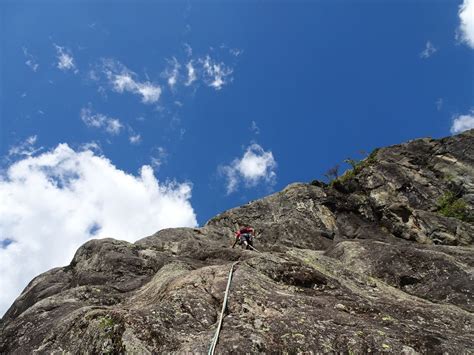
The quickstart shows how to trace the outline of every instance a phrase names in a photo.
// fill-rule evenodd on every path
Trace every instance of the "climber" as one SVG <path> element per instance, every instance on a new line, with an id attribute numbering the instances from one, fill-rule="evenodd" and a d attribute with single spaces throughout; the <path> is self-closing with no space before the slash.
<path id="1" fill-rule="evenodd" d="M 246 226 L 248 227 L 243 227 L 239 229 L 240 230 L 235 233 L 236 235 L 236 239 L 232 247 L 233 249 L 238 242 L 239 244 L 240 245 L 245 245 L 245 249 L 250 249 L 254 250 L 253 245 L 253 239 L 255 236 L 255 230 L 251 227 Z"/>

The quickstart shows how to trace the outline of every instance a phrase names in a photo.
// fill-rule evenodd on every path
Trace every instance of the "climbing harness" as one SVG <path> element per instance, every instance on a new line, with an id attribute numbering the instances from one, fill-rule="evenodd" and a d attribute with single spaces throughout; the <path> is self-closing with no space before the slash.
<path id="1" fill-rule="evenodd" d="M 236 265 L 240 262 L 238 261 L 232 264 L 228 277 L 228 280 L 226 289 L 223 302 L 222 308 L 216 332 L 211 342 L 211 344 L 209 348 L 208 355 L 214 355 L 215 348 L 217 344 L 222 324 L 224 313 L 226 309 L 229 292 L 233 273 L 235 265 Z"/>

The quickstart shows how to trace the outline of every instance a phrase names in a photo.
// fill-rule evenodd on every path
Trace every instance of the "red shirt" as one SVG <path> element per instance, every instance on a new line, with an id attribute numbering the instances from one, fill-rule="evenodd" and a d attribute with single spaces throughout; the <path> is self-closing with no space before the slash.
<path id="1" fill-rule="evenodd" d="M 253 233 L 254 231 L 254 229 L 250 227 L 246 227 L 241 229 L 237 232 L 236 233 L 236 238 L 237 238 L 241 237 L 239 236 L 243 234 Z"/>

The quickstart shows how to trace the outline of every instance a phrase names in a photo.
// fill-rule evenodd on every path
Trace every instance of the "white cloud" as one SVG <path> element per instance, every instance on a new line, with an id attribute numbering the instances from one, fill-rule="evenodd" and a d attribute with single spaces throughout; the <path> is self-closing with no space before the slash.
<path id="1" fill-rule="evenodd" d="M 192 84 L 193 82 L 197 80 L 196 70 L 195 69 L 192 61 L 189 61 L 186 65 L 188 76 L 187 74 L 187 79 L 185 83 L 186 86 L 188 86 Z"/>
<path id="2" fill-rule="evenodd" d="M 97 154 L 102 154 L 102 149 L 100 145 L 101 144 L 94 141 L 92 141 L 82 144 L 81 143 L 80 150 L 84 151 L 87 150 L 89 150 L 94 152 Z"/>
<path id="3" fill-rule="evenodd" d="M 437 109 L 439 112 L 442 108 L 444 104 L 444 102 L 443 98 L 438 98 L 435 103 Z"/>
<path id="4" fill-rule="evenodd" d="M 118 119 L 110 118 L 107 121 L 105 128 L 108 133 L 115 135 L 119 134 L 121 129 L 123 128 L 123 126 Z"/>
<path id="5" fill-rule="evenodd" d="M 141 140 L 141 135 L 137 133 L 131 133 L 129 137 L 129 142 L 134 145 L 136 145 L 140 144 Z"/>
<path id="6" fill-rule="evenodd" d="M 254 121 L 251 122 L 250 130 L 255 134 L 259 134 L 260 132 L 260 130 L 256 122 Z"/>
<path id="7" fill-rule="evenodd" d="M 141 135 L 134 130 L 131 126 L 128 126 L 129 138 L 129 140 L 130 144 L 134 145 L 138 145 L 141 143 L 142 139 Z"/>
<path id="8" fill-rule="evenodd" d="M 142 82 L 135 78 L 138 76 L 119 62 L 111 59 L 104 59 L 102 63 L 102 71 L 106 76 L 112 86 L 113 90 L 119 93 L 128 92 L 142 96 L 142 102 L 148 104 L 157 102 L 159 100 L 162 91 L 160 86 L 151 82 L 147 81 Z"/>
<path id="9" fill-rule="evenodd" d="M 212 47 L 209 54 L 202 56 L 193 56 L 193 50 L 189 44 L 183 43 L 184 49 L 186 55 L 174 56 L 167 60 L 167 65 L 161 73 L 159 82 L 154 82 L 147 78 L 143 80 L 137 74 L 115 59 L 104 58 L 88 72 L 87 79 L 96 82 L 102 96 L 106 98 L 104 87 L 118 93 L 131 93 L 140 96 L 143 103 L 157 106 L 164 90 L 168 90 L 175 94 L 181 86 L 188 87 L 197 83 L 219 90 L 233 81 L 233 66 L 213 57 L 218 55 Z M 235 57 L 240 56 L 242 51 L 225 47 L 219 54 L 226 59 L 230 59 L 235 61 Z M 193 86 L 194 90 L 198 86 Z M 166 105 L 166 102 L 160 105 Z"/>
<path id="10" fill-rule="evenodd" d="M 464 0 L 463 4 L 460 6 L 458 15 L 460 19 L 460 23 L 457 36 L 459 40 L 467 44 L 472 48 L 474 48 L 474 0 Z"/>
<path id="11" fill-rule="evenodd" d="M 122 93 L 125 91 L 133 91 L 135 90 L 137 85 L 133 78 L 132 78 L 130 73 L 121 73 L 123 74 L 119 74 L 111 75 L 112 78 L 111 83 L 113 87 L 113 89 L 117 92 Z"/>
<path id="12" fill-rule="evenodd" d="M 97 91 L 101 97 L 105 100 L 109 99 L 108 98 L 106 90 L 103 86 L 98 86 Z"/>
<path id="13" fill-rule="evenodd" d="M 142 97 L 142 102 L 145 103 L 154 103 L 158 101 L 162 91 L 160 87 L 151 83 L 152 82 L 146 82 L 142 83 L 138 83 L 136 87 L 136 92 L 140 94 Z"/>
<path id="14" fill-rule="evenodd" d="M 151 167 L 143 165 L 138 176 L 129 174 L 115 167 L 109 160 L 90 151 L 74 151 L 66 144 L 60 144 L 54 150 L 18 161 L 10 166 L 0 177 L 0 281 L 0 316 L 4 313 L 25 286 L 34 276 L 51 268 L 68 264 L 79 246 L 91 238 L 111 237 L 132 242 L 140 238 L 151 234 L 162 228 L 197 225 L 195 213 L 190 203 L 191 187 L 189 183 L 160 183 L 155 177 Z"/>
<path id="15" fill-rule="evenodd" d="M 184 49 L 185 52 L 188 57 L 192 56 L 193 52 L 192 48 L 188 43 L 184 43 L 183 45 Z"/>
<path id="16" fill-rule="evenodd" d="M 467 130 L 472 129 L 474 128 L 474 110 L 471 110 L 470 114 L 460 115 L 456 116 L 453 121 L 451 128 L 451 133 L 454 134 L 460 133 Z"/>
<path id="17" fill-rule="evenodd" d="M 219 167 L 219 172 L 225 176 L 227 180 L 227 193 L 229 194 L 238 190 L 240 182 L 244 183 L 246 187 L 253 187 L 262 182 L 272 186 L 276 180 L 276 175 L 275 171 L 277 164 L 271 151 L 266 151 L 259 145 L 254 143 L 248 147 L 242 158 L 236 158 L 228 165 Z"/>
<path id="18" fill-rule="evenodd" d="M 36 72 L 38 70 L 39 66 L 35 57 L 30 53 L 26 47 L 22 47 L 23 52 L 26 59 L 25 64 L 34 72 Z"/>
<path id="19" fill-rule="evenodd" d="M 242 49 L 236 48 L 231 48 L 227 45 L 223 43 L 218 47 L 223 50 L 227 50 L 229 54 L 235 57 L 239 57 L 244 51 Z"/>
<path id="20" fill-rule="evenodd" d="M 37 140 L 37 135 L 32 135 L 34 136 L 30 136 L 25 140 L 17 145 L 10 147 L 9 151 L 8 152 L 8 156 L 12 157 L 25 156 L 31 156 L 36 153 L 42 150 L 43 148 L 44 147 L 37 148 L 35 147 Z"/>
<path id="21" fill-rule="evenodd" d="M 167 79 L 167 82 L 170 88 L 173 90 L 178 81 L 179 74 L 179 70 L 181 66 L 175 57 L 172 58 L 172 59 L 168 61 L 168 66 L 162 75 Z"/>
<path id="22" fill-rule="evenodd" d="M 424 50 L 420 53 L 420 57 L 424 59 L 426 59 L 432 56 L 437 50 L 430 41 L 427 41 L 425 45 L 425 46 Z"/>
<path id="23" fill-rule="evenodd" d="M 154 147 L 152 151 L 152 154 L 150 158 L 151 165 L 156 169 L 159 169 L 166 161 L 168 157 L 168 154 L 165 148 L 161 147 Z"/>
<path id="24" fill-rule="evenodd" d="M 188 34 L 191 32 L 191 26 L 188 24 L 186 24 L 184 29 L 183 34 L 187 35 Z"/>
<path id="25" fill-rule="evenodd" d="M 219 90 L 233 78 L 229 76 L 233 73 L 233 69 L 227 66 L 222 62 L 219 63 L 214 60 L 208 55 L 204 59 L 200 59 L 204 72 L 203 71 L 204 79 L 205 83 L 209 86 Z"/>
<path id="26" fill-rule="evenodd" d="M 229 48 L 229 53 L 234 56 L 237 57 L 239 57 L 243 52 L 243 50 L 241 49 L 235 48 L 231 48 L 230 50 Z"/>
<path id="27" fill-rule="evenodd" d="M 63 71 L 73 70 L 76 74 L 78 72 L 77 71 L 74 59 L 70 50 L 64 47 L 54 44 L 55 47 L 57 52 L 57 68 Z"/>
<path id="28" fill-rule="evenodd" d="M 81 119 L 87 126 L 97 128 L 103 128 L 107 132 L 113 135 L 118 135 L 123 127 L 122 123 L 118 119 L 110 117 L 100 113 L 93 113 L 92 109 L 89 105 L 89 107 L 85 107 L 81 109 L 80 114 Z"/>

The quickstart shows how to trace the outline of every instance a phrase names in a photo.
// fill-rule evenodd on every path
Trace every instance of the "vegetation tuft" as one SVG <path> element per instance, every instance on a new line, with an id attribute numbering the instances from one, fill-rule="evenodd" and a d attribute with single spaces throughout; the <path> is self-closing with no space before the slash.
<path id="1" fill-rule="evenodd" d="M 330 183 L 332 185 L 337 182 L 342 184 L 352 179 L 364 169 L 369 166 L 376 162 L 376 156 L 380 148 L 376 148 L 370 153 L 368 157 L 362 160 L 356 160 L 351 158 L 347 158 L 344 162 L 350 165 L 352 169 L 345 172 L 342 176 L 334 178 Z"/>
<path id="2" fill-rule="evenodd" d="M 463 221 L 468 222 L 473 222 L 473 217 L 469 215 L 466 202 L 456 194 L 452 191 L 448 191 L 442 196 L 438 199 L 437 204 L 438 208 L 438 212 L 444 216 L 449 217 L 456 218 Z"/>
<path id="3" fill-rule="evenodd" d="M 114 320 L 108 315 L 107 316 L 101 317 L 99 321 L 99 326 L 103 329 L 112 328 L 115 324 Z"/>

